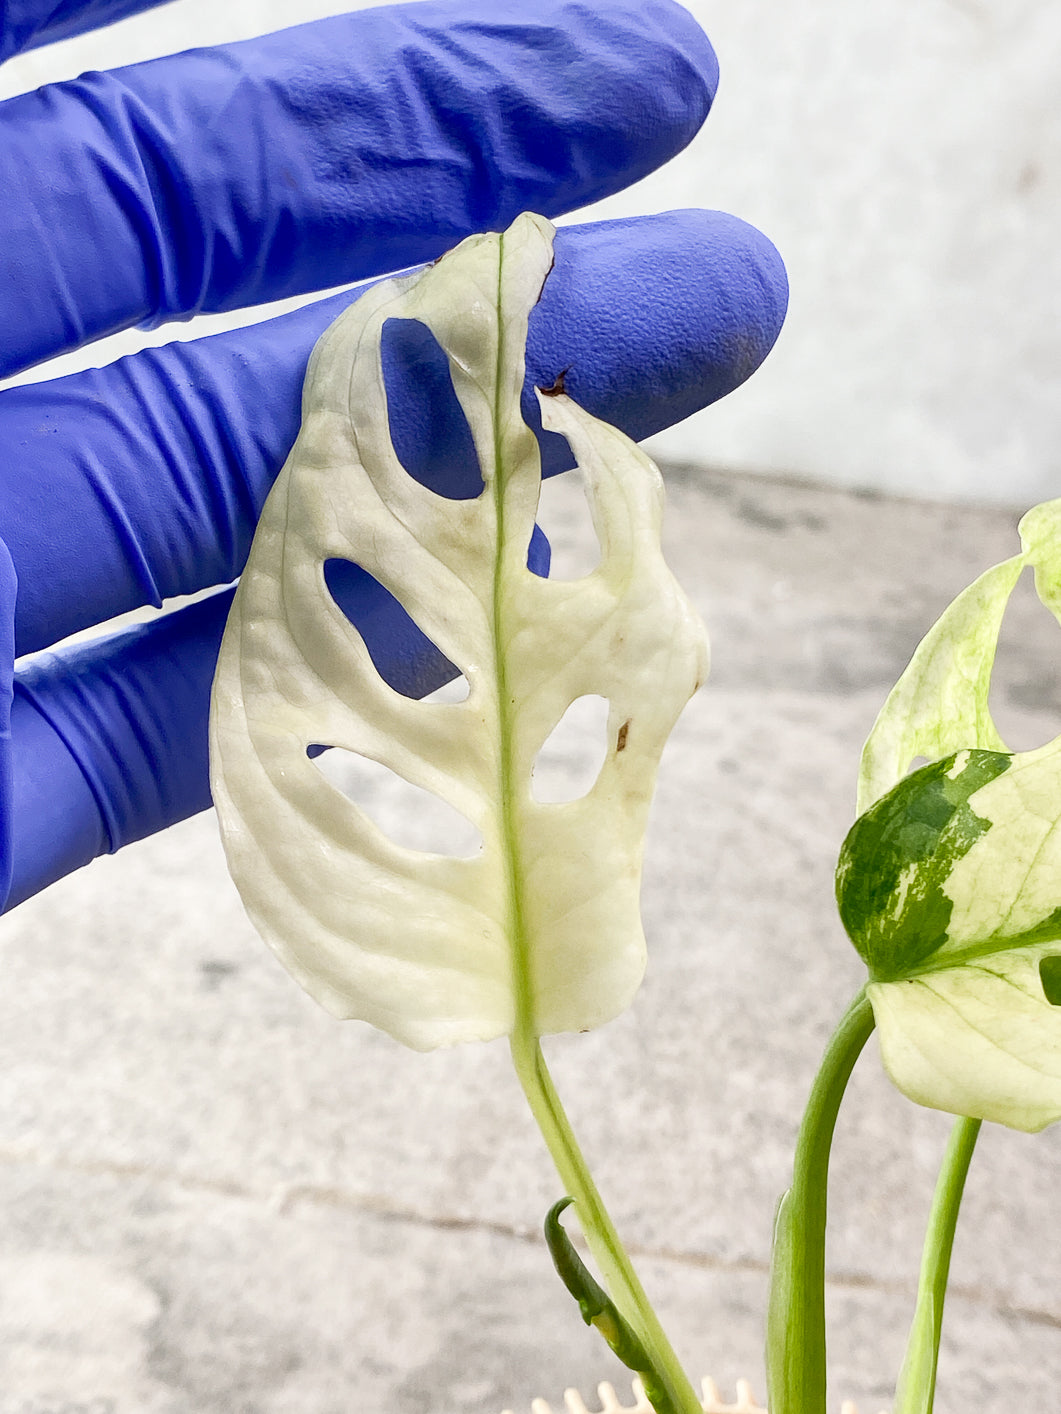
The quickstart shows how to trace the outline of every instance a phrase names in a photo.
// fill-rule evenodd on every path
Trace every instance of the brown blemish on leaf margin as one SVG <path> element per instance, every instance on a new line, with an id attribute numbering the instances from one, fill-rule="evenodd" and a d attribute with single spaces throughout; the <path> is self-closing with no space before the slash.
<path id="1" fill-rule="evenodd" d="M 570 365 L 560 371 L 552 385 L 548 387 L 543 387 L 539 389 L 540 393 L 544 396 L 551 397 L 557 396 L 565 393 L 565 381 L 566 375 L 571 369 Z"/>

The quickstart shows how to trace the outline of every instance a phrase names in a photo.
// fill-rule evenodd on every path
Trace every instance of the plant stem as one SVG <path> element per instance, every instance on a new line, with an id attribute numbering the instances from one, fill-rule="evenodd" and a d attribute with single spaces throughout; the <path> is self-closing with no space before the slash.
<path id="1" fill-rule="evenodd" d="M 917 1304 L 896 1392 L 894 1414 L 932 1414 L 944 1306 L 956 1225 L 968 1170 L 981 1126 L 980 1119 L 958 1118 L 952 1128 L 933 1198 L 921 1263 Z"/>
<path id="2" fill-rule="evenodd" d="M 617 1308 L 641 1340 L 675 1414 L 702 1414 L 702 1406 L 658 1320 L 608 1214 L 551 1079 L 537 1038 L 522 1036 L 517 1032 L 512 1038 L 512 1052 L 516 1073 L 567 1192 L 574 1200 L 580 1224 Z"/>
<path id="3" fill-rule="evenodd" d="M 824 1298 L 828 1169 L 831 1144 L 839 1106 L 855 1063 L 874 1027 L 873 1012 L 863 988 L 849 1007 L 827 1047 L 812 1088 L 799 1133 L 795 1155 L 793 1184 L 780 1201 L 775 1222 L 767 1328 L 766 1361 L 770 1414 L 826 1414 L 826 1351 Z"/>

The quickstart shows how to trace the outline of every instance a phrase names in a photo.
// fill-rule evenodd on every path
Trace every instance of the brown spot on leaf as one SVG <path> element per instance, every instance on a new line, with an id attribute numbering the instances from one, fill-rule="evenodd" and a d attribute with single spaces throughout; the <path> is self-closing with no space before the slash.
<path id="1" fill-rule="evenodd" d="M 631 723 L 629 719 L 620 726 L 617 736 L 616 747 L 616 754 L 621 753 L 626 747 L 629 728 Z"/>
<path id="2" fill-rule="evenodd" d="M 545 284 L 555 267 L 555 252 L 550 261 L 549 267 L 543 279 L 542 285 L 535 302 L 537 304 L 541 299 L 544 292 Z"/>

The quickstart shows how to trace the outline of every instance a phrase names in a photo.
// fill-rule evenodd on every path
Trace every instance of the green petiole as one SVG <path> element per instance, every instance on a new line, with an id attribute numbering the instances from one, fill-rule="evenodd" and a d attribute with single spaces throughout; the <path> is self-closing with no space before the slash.
<path id="1" fill-rule="evenodd" d="M 641 1373 L 646 1393 L 658 1414 L 703 1414 L 701 1404 L 656 1316 L 600 1197 L 549 1074 L 538 1039 L 516 1033 L 512 1038 L 512 1054 L 516 1072 L 568 1195 L 573 1198 L 580 1223 L 594 1257 L 608 1285 L 616 1311 L 647 1358 L 647 1369 Z M 585 1291 L 575 1290 L 576 1300 L 585 1295 Z M 618 1329 L 613 1333 L 624 1339 Z"/>
<path id="2" fill-rule="evenodd" d="M 770 1414 L 826 1414 L 826 1350 L 824 1297 L 828 1166 L 832 1139 L 839 1106 L 856 1061 L 874 1027 L 873 1011 L 863 988 L 848 1009 L 828 1045 L 809 1097 L 797 1141 L 792 1187 L 782 1196 L 775 1222 L 767 1327 L 766 1363 Z"/>
<path id="3" fill-rule="evenodd" d="M 958 1118 L 952 1129 L 936 1186 L 923 1251 L 916 1310 L 896 1391 L 894 1414 L 932 1414 L 943 1312 L 956 1225 L 968 1170 L 981 1126 L 980 1119 Z"/>

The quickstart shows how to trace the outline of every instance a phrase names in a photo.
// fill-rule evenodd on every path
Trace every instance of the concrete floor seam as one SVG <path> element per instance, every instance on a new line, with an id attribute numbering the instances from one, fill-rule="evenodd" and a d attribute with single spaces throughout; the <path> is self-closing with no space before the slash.
<path id="1" fill-rule="evenodd" d="M 34 1166 L 90 1176 L 149 1179 L 193 1192 L 228 1198 L 262 1207 L 280 1217 L 295 1217 L 299 1205 L 349 1210 L 389 1222 L 406 1223 L 433 1230 L 489 1234 L 528 1245 L 543 1245 L 538 1229 L 484 1219 L 448 1214 L 429 1214 L 411 1207 L 399 1206 L 379 1194 L 353 1194 L 341 1189 L 311 1185 L 280 1185 L 267 1194 L 229 1180 L 212 1179 L 201 1175 L 183 1175 L 157 1168 L 108 1160 L 77 1160 L 27 1151 L 0 1150 L 0 1164 Z M 651 1247 L 627 1243 L 631 1257 L 639 1261 L 657 1261 L 728 1275 L 769 1276 L 769 1262 L 751 1258 L 725 1258 L 702 1252 L 681 1252 L 665 1247 Z M 1061 1313 L 1015 1304 L 1003 1293 L 958 1283 L 949 1287 L 949 1298 L 970 1303 L 1009 1318 L 1061 1330 Z M 828 1289 L 869 1291 L 915 1297 L 914 1283 L 857 1272 L 832 1271 L 825 1278 Z"/>

